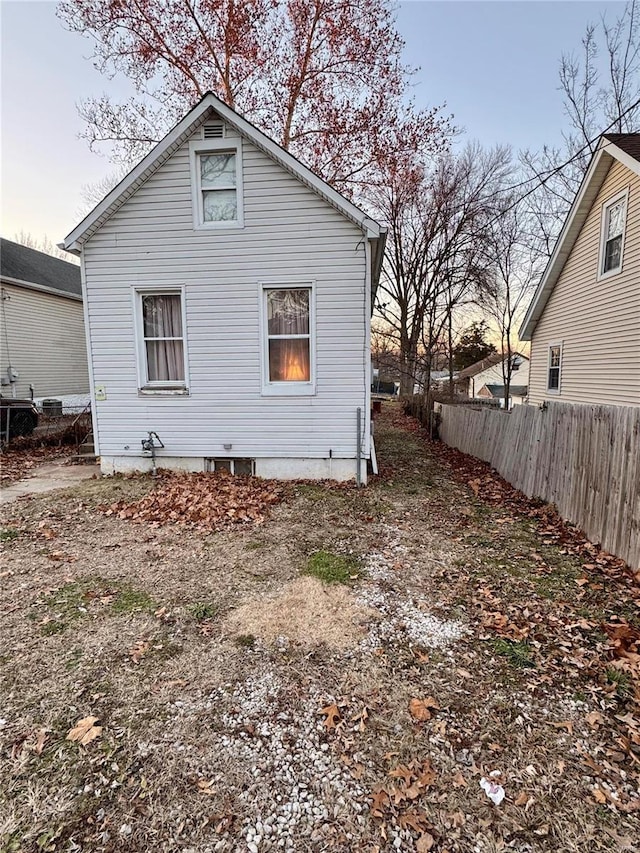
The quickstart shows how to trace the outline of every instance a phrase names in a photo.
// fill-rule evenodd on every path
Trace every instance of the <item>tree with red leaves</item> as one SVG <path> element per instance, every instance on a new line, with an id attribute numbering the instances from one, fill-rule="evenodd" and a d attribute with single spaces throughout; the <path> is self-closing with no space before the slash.
<path id="1" fill-rule="evenodd" d="M 412 71 L 401 62 L 403 42 L 395 28 L 393 11 L 387 0 L 140 0 L 60 0 L 57 13 L 67 27 L 93 39 L 95 67 L 106 74 L 124 74 L 133 84 L 138 95 L 122 105 L 106 96 L 88 99 L 79 108 L 87 123 L 85 135 L 93 149 L 107 144 L 113 161 L 128 164 L 140 158 L 209 89 L 341 191 L 352 194 L 371 181 L 376 167 L 388 155 L 424 156 L 444 148 L 450 129 L 439 108 L 419 112 L 405 99 Z"/>

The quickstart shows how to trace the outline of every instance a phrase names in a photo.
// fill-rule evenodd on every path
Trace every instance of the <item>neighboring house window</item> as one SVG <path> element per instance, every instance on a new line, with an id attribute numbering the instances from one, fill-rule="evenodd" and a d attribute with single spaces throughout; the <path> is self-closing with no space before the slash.
<path id="1" fill-rule="evenodd" d="M 622 261 L 627 200 L 627 190 L 612 199 L 603 206 L 599 274 L 601 276 L 611 275 L 620 272 L 622 268 Z"/>
<path id="2" fill-rule="evenodd" d="M 242 189 L 241 146 L 240 141 L 221 139 L 190 142 L 194 223 L 196 228 L 216 228 L 242 225 Z"/>
<path id="3" fill-rule="evenodd" d="M 549 345 L 547 389 L 550 392 L 560 393 L 560 380 L 562 356 L 562 344 L 558 343 Z"/>
<path id="4" fill-rule="evenodd" d="M 264 348 L 264 377 L 263 390 L 267 393 L 313 393 L 313 291 L 311 286 L 278 286 L 263 286 Z"/>
<path id="5" fill-rule="evenodd" d="M 155 291 L 136 291 L 138 323 L 139 370 L 141 386 L 149 388 L 184 388 L 186 384 L 183 295 L 182 290 Z"/>

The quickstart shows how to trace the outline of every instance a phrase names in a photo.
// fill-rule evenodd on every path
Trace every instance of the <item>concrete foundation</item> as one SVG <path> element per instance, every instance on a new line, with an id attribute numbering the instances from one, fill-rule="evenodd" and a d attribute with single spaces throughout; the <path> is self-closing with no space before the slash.
<path id="1" fill-rule="evenodd" d="M 255 474 L 266 479 L 330 479 L 338 481 L 356 480 L 356 459 L 272 458 L 255 458 Z M 105 475 L 112 475 L 117 473 L 152 472 L 152 461 L 150 457 L 124 455 L 122 456 L 101 456 L 101 472 Z M 204 457 L 181 457 L 158 455 L 156 459 L 156 468 L 193 472 L 201 472 L 206 470 L 206 461 Z M 361 459 L 361 477 L 364 485 L 367 480 L 367 459 Z"/>

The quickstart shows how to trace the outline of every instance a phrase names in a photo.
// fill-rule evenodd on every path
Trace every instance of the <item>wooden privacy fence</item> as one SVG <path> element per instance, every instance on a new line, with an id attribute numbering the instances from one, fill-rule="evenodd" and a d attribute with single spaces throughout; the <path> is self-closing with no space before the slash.
<path id="1" fill-rule="evenodd" d="M 530 497 L 537 497 L 556 506 L 561 516 L 581 528 L 590 540 L 600 543 L 604 549 L 625 560 L 634 569 L 640 568 L 640 407 L 623 407 L 549 402 L 544 409 L 533 406 L 518 405 L 509 413 L 487 409 L 478 410 L 443 403 L 440 436 L 448 445 L 486 461 L 510 483 Z"/>

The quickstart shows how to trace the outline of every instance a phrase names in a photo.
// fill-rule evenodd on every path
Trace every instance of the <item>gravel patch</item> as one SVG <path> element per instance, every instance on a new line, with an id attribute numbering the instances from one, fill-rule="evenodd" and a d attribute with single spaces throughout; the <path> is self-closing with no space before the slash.
<path id="1" fill-rule="evenodd" d="M 387 541 L 384 549 L 371 551 L 364 559 L 367 580 L 357 597 L 358 604 L 379 614 L 378 620 L 370 625 L 368 635 L 361 641 L 360 648 L 372 651 L 385 646 L 395 646 L 406 644 L 407 639 L 414 644 L 428 648 L 445 649 L 468 633 L 468 628 L 460 622 L 438 618 L 432 613 L 433 603 L 411 593 L 412 574 L 419 572 L 419 568 L 409 559 L 409 548 L 401 542 L 402 532 L 400 528 L 385 524 L 381 529 Z"/>

